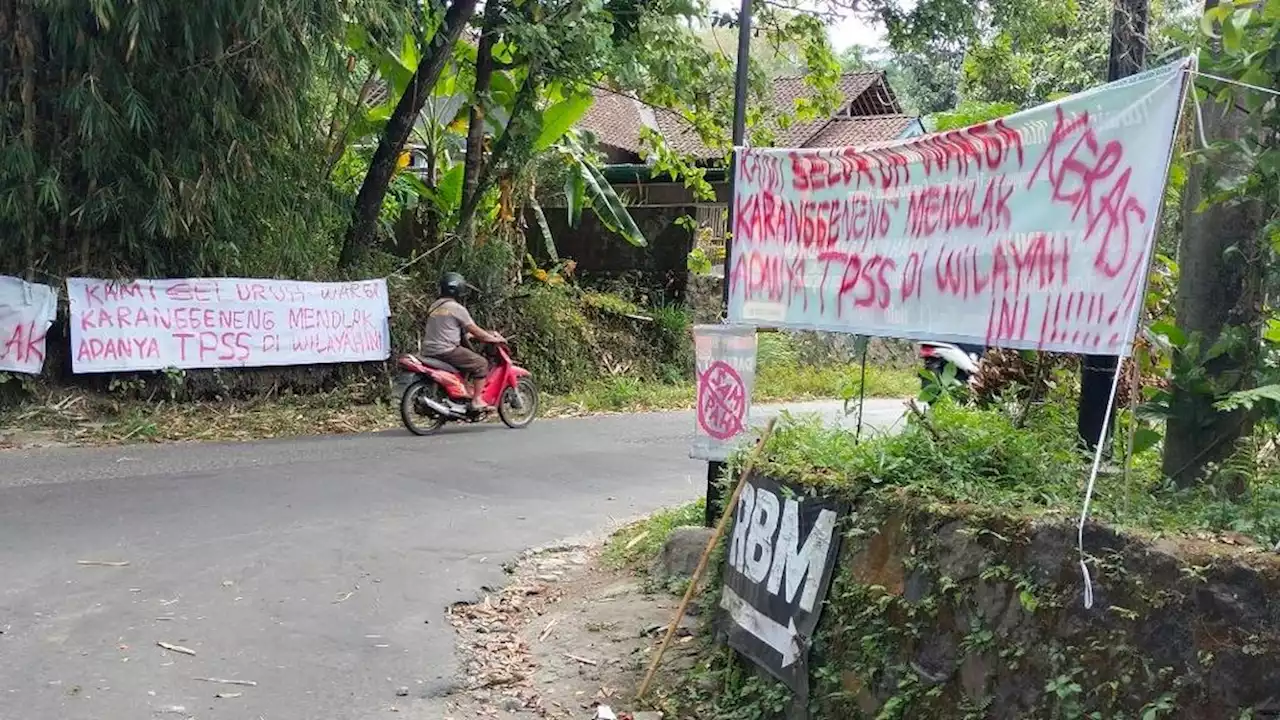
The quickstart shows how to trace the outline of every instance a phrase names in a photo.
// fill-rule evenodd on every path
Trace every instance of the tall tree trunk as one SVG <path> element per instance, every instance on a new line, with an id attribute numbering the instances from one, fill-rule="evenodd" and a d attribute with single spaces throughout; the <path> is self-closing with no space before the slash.
<path id="1" fill-rule="evenodd" d="M 1201 336 L 1201 349 L 1208 349 L 1228 328 L 1240 328 L 1246 347 L 1237 356 L 1221 355 L 1205 364 L 1210 377 L 1220 379 L 1238 374 L 1238 390 L 1252 386 L 1262 314 L 1262 285 L 1264 266 L 1261 256 L 1262 207 L 1256 201 L 1234 205 L 1214 204 L 1201 213 L 1196 210 L 1212 190 L 1216 177 L 1247 170 L 1214 163 L 1191 163 L 1183 196 L 1183 234 L 1179 252 L 1180 273 L 1175 304 L 1177 325 L 1187 334 Z M 1230 457 L 1239 439 L 1252 431 L 1253 414 L 1242 411 L 1223 414 L 1214 408 L 1214 397 L 1174 386 L 1171 417 L 1167 424 L 1162 471 L 1183 488 L 1201 479 L 1207 466 Z M 1203 114 L 1204 134 L 1211 141 L 1236 141 L 1248 134 L 1247 117 L 1232 98 L 1226 105 L 1206 101 Z M 1217 4 L 1216 0 L 1207 0 L 1206 10 Z"/>
<path id="2" fill-rule="evenodd" d="M 25 181 L 24 193 L 27 206 L 27 220 L 23 229 L 23 251 L 24 277 L 29 281 L 34 280 L 35 262 L 36 223 L 37 213 L 35 208 L 36 178 L 35 160 L 38 156 L 36 145 L 36 104 L 35 100 L 36 78 L 36 25 L 32 16 L 34 9 L 31 2 L 24 0 L 18 4 L 18 31 L 16 35 L 16 43 L 21 63 L 21 78 L 20 96 L 23 109 L 22 138 L 28 152 L 33 160 Z"/>
<path id="3" fill-rule="evenodd" d="M 465 197 L 459 215 L 457 234 L 461 237 L 469 237 L 473 231 L 475 214 L 479 207 L 480 200 L 494 182 L 496 168 L 510 151 L 516 142 L 530 141 L 530 138 L 522 137 L 526 132 L 530 114 L 536 111 L 536 101 L 538 82 L 537 64 L 531 62 L 524 82 L 517 94 L 509 120 L 501 135 L 494 144 L 488 159 L 478 174 L 475 191 L 469 196 Z"/>
<path id="4" fill-rule="evenodd" d="M 348 269 L 372 243 L 381 206 L 396 168 L 396 161 L 405 146 L 429 94 L 434 87 L 463 29 L 474 14 L 477 0 L 453 0 L 446 12 L 443 23 L 432 40 L 430 49 L 422 58 L 407 89 L 398 102 L 385 128 L 367 174 L 358 194 L 340 256 L 339 267 Z"/>
<path id="5" fill-rule="evenodd" d="M 501 18 L 501 6 L 498 0 L 489 0 L 486 5 L 482 25 L 481 36 L 478 42 L 473 99 L 469 114 L 463 177 L 462 206 L 474 205 L 479 200 L 476 196 L 484 164 L 485 118 L 485 105 L 490 88 L 495 65 L 492 51 L 498 35 L 498 25 Z"/>
<path id="6" fill-rule="evenodd" d="M 1183 201 L 1183 235 L 1179 253 L 1180 272 L 1175 305 L 1177 325 L 1188 335 L 1199 335 L 1201 351 L 1211 346 L 1228 328 L 1240 328 L 1246 347 L 1236 356 L 1222 354 L 1204 365 L 1210 377 L 1219 378 L 1239 374 L 1237 390 L 1251 387 L 1257 360 L 1264 265 L 1260 243 L 1262 209 L 1256 201 L 1237 205 L 1213 204 L 1202 213 L 1195 210 L 1212 190 L 1215 176 L 1232 170 L 1217 163 L 1194 163 L 1190 166 Z M 1174 386 L 1171 417 L 1168 421 L 1162 471 L 1181 486 L 1190 486 L 1203 476 L 1206 466 L 1223 461 L 1232 454 L 1239 439 L 1252 431 L 1253 415 L 1244 411 L 1224 413 L 1214 409 L 1214 396 Z M 1246 114 L 1232 106 L 1207 105 L 1204 109 L 1205 136 L 1213 140 L 1239 140 L 1246 131 Z"/>

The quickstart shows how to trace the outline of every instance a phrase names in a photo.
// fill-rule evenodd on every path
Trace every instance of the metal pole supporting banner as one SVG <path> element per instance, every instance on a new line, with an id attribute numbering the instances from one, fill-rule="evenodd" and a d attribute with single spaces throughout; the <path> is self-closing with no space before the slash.
<path id="1" fill-rule="evenodd" d="M 744 145 L 751 29 L 751 0 L 741 0 L 739 19 L 735 82 L 734 113 L 732 124 L 732 145 L 736 148 Z M 726 228 L 722 288 L 722 320 L 727 318 L 729 299 L 734 224 L 733 199 L 737 157 L 737 152 L 731 152 L 728 171 L 728 188 Z M 718 485 L 725 464 L 718 462 L 708 462 L 705 519 L 706 527 L 714 527 L 722 511 L 722 494 Z"/>

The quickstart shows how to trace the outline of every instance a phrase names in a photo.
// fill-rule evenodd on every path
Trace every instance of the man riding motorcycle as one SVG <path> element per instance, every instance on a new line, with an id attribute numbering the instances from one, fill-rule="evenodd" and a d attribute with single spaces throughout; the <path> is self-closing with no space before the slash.
<path id="1" fill-rule="evenodd" d="M 480 328 L 462 302 L 469 285 L 461 274 L 454 272 L 445 272 L 439 283 L 439 298 L 430 307 L 422 347 L 422 354 L 438 359 L 456 368 L 472 382 L 472 407 L 479 412 L 493 409 L 481 397 L 490 368 L 489 363 L 483 356 L 463 346 L 463 341 L 466 335 L 488 343 L 502 343 L 506 340 L 499 334 Z"/>

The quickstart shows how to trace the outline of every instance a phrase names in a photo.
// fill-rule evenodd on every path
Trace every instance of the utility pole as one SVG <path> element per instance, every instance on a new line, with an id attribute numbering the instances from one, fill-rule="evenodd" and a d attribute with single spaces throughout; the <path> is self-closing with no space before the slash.
<path id="1" fill-rule="evenodd" d="M 732 144 L 734 148 L 743 146 L 745 139 L 745 124 L 751 31 L 751 0 L 741 0 L 739 16 L 734 101 L 734 114 L 732 124 Z M 728 171 L 728 194 L 722 292 L 722 321 L 727 318 L 729 299 L 734 223 L 733 202 L 737 157 L 736 151 L 731 153 Z M 723 500 L 719 482 L 724 466 L 722 462 L 708 461 L 705 512 L 705 526 L 715 527 L 723 510 Z"/>
<path id="2" fill-rule="evenodd" d="M 1078 410 L 1078 432 L 1081 442 L 1091 451 L 1107 440 L 1101 435 L 1104 424 L 1114 429 L 1114 406 L 1108 419 L 1108 411 L 1112 389 L 1120 364 L 1120 357 L 1100 355 L 1086 355 L 1082 358 L 1081 373 L 1081 393 Z M 1109 83 L 1138 73 L 1143 69 L 1147 46 L 1148 0 L 1114 0 L 1107 77 Z"/>

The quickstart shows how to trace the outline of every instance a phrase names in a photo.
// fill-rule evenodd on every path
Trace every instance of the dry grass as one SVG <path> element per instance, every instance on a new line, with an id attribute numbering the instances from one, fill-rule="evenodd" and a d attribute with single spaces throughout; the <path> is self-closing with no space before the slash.
<path id="1" fill-rule="evenodd" d="M 355 402 L 358 393 L 348 389 L 319 395 L 278 397 L 241 401 L 178 403 L 166 401 L 143 402 L 75 391 L 56 391 L 43 398 L 0 413 L 0 447 L 53 444 L 98 445 L 138 442 L 205 441 L 243 441 L 295 436 L 368 432 L 395 428 L 400 422 L 395 408 L 388 403 Z"/>

